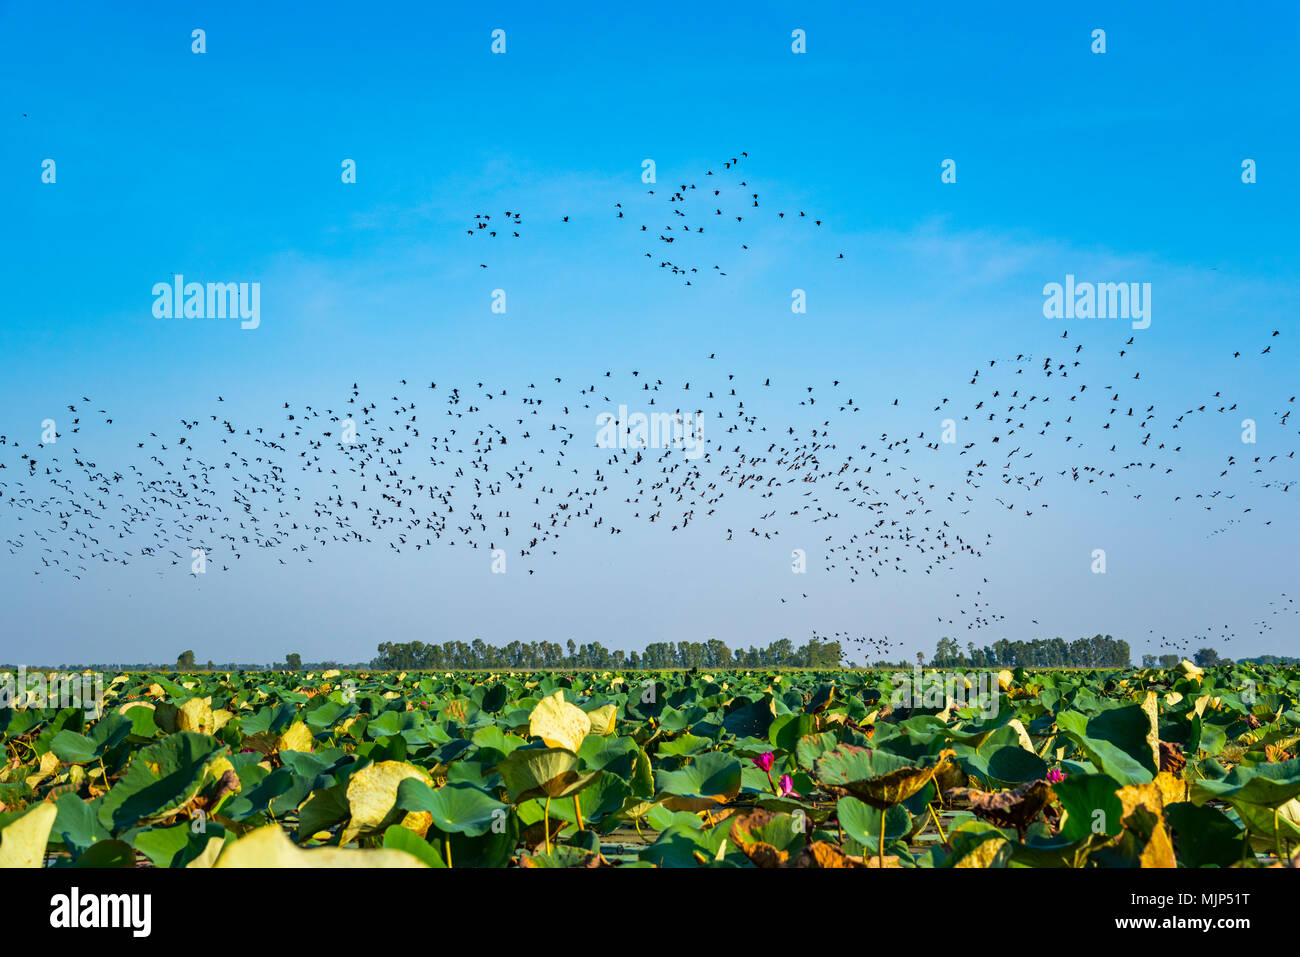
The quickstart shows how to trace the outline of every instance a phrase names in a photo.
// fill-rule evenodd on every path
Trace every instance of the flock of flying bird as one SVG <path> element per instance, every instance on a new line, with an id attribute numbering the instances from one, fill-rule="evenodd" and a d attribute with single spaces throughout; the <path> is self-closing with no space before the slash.
<path id="1" fill-rule="evenodd" d="M 1256 456 L 1239 442 L 1208 475 L 1186 459 L 1185 438 L 1197 421 L 1245 413 L 1230 396 L 1206 390 L 1183 406 L 1168 408 L 1143 398 L 1137 335 L 1097 356 L 1066 327 L 1048 352 L 983 359 L 956 391 L 909 410 L 897 398 L 862 401 L 841 378 L 797 386 L 792 395 L 770 376 L 743 383 L 733 373 L 675 382 L 637 368 L 573 383 L 554 377 L 512 388 L 406 380 L 376 395 L 355 384 L 328 407 L 284 403 L 275 425 L 237 424 L 220 396 L 205 411 L 126 442 L 107 436 L 112 454 L 129 453 L 110 465 L 94 460 L 85 439 L 113 427 L 114 413 L 85 395 L 68 402 L 54 444 L 23 431 L 0 436 L 0 494 L 13 525 L 3 539 L 8 556 L 29 559 L 37 576 L 62 573 L 80 581 L 93 564 L 159 563 L 189 572 L 196 553 L 220 569 L 262 549 L 285 561 L 311 561 L 317 549 L 352 544 L 403 552 L 445 547 L 503 553 L 535 574 L 570 530 L 583 526 L 616 537 L 638 522 L 671 533 L 699 523 L 725 541 L 749 541 L 787 557 L 801 547 L 820 568 L 855 581 L 892 575 L 935 575 L 961 561 L 979 561 L 993 540 L 993 530 L 969 528 L 995 504 L 1010 516 L 1033 520 L 1063 485 L 1147 502 L 1156 497 L 1220 516 L 1212 535 L 1248 521 L 1271 525 L 1258 502 L 1295 485 L 1295 451 Z M 709 215 L 744 221 L 745 213 L 723 213 L 721 177 L 708 170 L 703 190 L 685 183 L 666 199 L 671 222 L 639 231 L 656 236 L 664 251 L 651 259 L 689 285 L 703 267 L 668 257 L 705 229 Z M 646 413 L 661 411 L 697 426 L 704 453 L 690 458 L 681 447 L 597 448 L 595 417 L 623 404 Z M 982 587 L 956 591 L 957 612 L 936 616 L 942 630 L 976 633 L 1005 620 L 985 594 Z M 518 239 L 523 213 L 476 214 L 469 236 Z M 886 637 L 839 634 L 875 659 L 897 646 Z M 1236 634 L 1225 624 L 1222 631 L 1189 638 L 1150 635 L 1161 649 Z M 1271 427 L 1286 434 L 1295 396 L 1269 411 Z M 1246 361 L 1277 362 L 1278 331 Z M 1278 613 L 1296 614 L 1285 594 L 1281 606 L 1252 627 L 1270 630 Z M 759 409 L 788 411 L 797 422 L 772 422 Z M 796 210 L 776 218 L 821 222 Z M 720 168 L 735 176 L 744 152 Z M 779 602 L 807 600 L 808 591 L 797 589 Z M 703 213 L 690 206 L 697 194 L 707 199 Z M 1252 504 L 1237 504 L 1248 487 Z"/>

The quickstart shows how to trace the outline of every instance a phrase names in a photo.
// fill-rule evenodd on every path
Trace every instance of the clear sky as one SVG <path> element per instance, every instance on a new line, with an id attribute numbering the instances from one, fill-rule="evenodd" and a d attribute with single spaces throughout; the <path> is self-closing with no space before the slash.
<path id="1" fill-rule="evenodd" d="M 1297 615 L 1273 614 L 1299 592 L 1300 417 L 1297 348 L 1297 9 L 1291 4 L 717 5 L 711 12 L 591 5 L 283 5 L 276 4 L 0 5 L 1 433 L 0 658 L 47 662 L 169 660 L 188 647 L 202 660 L 367 659 L 381 640 L 573 640 L 629 649 L 660 640 L 720 638 L 734 646 L 839 633 L 890 639 L 891 656 L 958 642 L 1112 633 L 1143 653 L 1216 644 L 1224 654 L 1297 653 Z M 604 463 L 607 487 L 557 544 L 492 574 L 487 533 L 445 536 L 421 551 L 376 532 L 367 543 L 243 550 L 214 538 L 205 575 L 163 556 L 89 562 L 77 576 L 58 501 L 94 487 L 75 458 L 127 477 L 182 467 L 175 440 L 189 431 L 198 459 L 221 462 L 221 420 L 279 435 L 304 408 L 341 410 L 356 384 L 385 430 L 413 396 L 424 442 L 448 429 L 447 393 L 510 411 L 466 414 L 463 430 L 501 427 L 512 440 L 481 478 L 493 482 L 529 447 L 515 423 L 530 385 L 574 435 L 563 469 L 539 456 L 515 509 L 511 547 L 529 530 L 528 490 L 590 488 Z M 722 412 L 698 486 L 726 488 L 726 499 L 676 531 L 626 500 L 660 468 L 624 473 L 596 443 L 595 413 L 644 402 L 647 378 L 664 383 L 656 406 Z M 258 282 L 261 324 L 155 316 L 153 287 L 179 273 L 196 282 Z M 1150 283 L 1151 323 L 1044 317 L 1044 284 L 1080 281 Z M 737 466 L 780 440 L 817 443 L 820 468 L 865 468 L 872 451 L 907 470 L 785 484 L 770 499 L 735 483 L 749 470 L 790 477 L 787 465 Z M 459 484 L 457 520 L 468 513 L 473 451 L 410 455 L 411 484 Z M 276 458 L 293 469 L 286 522 L 331 490 L 329 475 L 300 472 L 312 428 Z M 979 547 L 925 573 L 934 553 L 881 536 L 906 530 L 929 547 L 942 534 Z M 893 564 L 852 576 L 842 544 Z M 201 535 L 171 513 L 135 534 Z M 1007 395 L 1036 396 L 1004 426 Z M 57 421 L 58 443 L 40 446 L 44 419 Z M 841 478 L 871 486 L 859 496 L 833 488 Z M 918 483 L 930 490 L 923 506 L 900 496 Z M 807 552 L 807 574 L 791 572 L 793 548 Z M 956 443 L 939 442 L 946 417 L 957 421 Z M 1256 443 L 1242 443 L 1244 418 L 1256 421 Z M 643 159 L 654 159 L 657 183 L 642 182 Z"/>

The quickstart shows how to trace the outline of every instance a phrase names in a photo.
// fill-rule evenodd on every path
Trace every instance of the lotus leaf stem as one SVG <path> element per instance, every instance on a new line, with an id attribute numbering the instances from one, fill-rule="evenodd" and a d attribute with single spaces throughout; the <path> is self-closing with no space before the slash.
<path id="1" fill-rule="evenodd" d="M 939 833 L 942 843 L 946 846 L 948 842 L 940 823 L 940 821 L 932 805 L 927 802 L 927 808 Z"/>
<path id="2" fill-rule="evenodd" d="M 884 870 L 884 862 L 885 824 L 886 808 L 882 807 L 880 813 L 880 827 L 878 835 L 878 862 L 879 869 Z"/>

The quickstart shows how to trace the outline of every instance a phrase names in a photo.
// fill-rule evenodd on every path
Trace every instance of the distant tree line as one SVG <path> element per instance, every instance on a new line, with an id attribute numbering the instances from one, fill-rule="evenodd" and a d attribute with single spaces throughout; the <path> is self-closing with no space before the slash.
<path id="1" fill-rule="evenodd" d="M 1264 665 L 1289 666 L 1300 665 L 1300 658 L 1289 656 L 1281 656 L 1269 654 L 1240 659 L 1243 662 Z"/>
<path id="2" fill-rule="evenodd" d="M 721 640 L 650 643 L 642 652 L 605 648 L 598 642 L 587 644 L 515 641 L 498 648 L 479 639 L 428 644 L 419 641 L 379 644 L 377 656 L 366 662 L 304 661 L 299 653 L 290 653 L 279 663 L 198 662 L 190 649 L 179 655 L 174 666 L 154 662 L 27 665 L 28 672 L 89 670 L 102 672 L 205 671 L 443 670 L 686 669 L 759 668 L 836 668 L 846 664 L 841 643 L 814 638 L 797 648 L 789 639 L 781 639 L 766 646 L 732 650 Z M 1121 668 L 1131 666 L 1129 643 L 1101 634 L 1068 642 L 1060 638 L 1023 641 L 1001 640 L 981 648 L 969 641 L 964 652 L 954 639 L 940 638 L 930 667 L 1007 668 Z M 1142 654 L 1141 667 L 1170 669 L 1183 659 L 1177 654 Z M 1198 649 L 1192 660 L 1201 667 L 1232 664 L 1210 647 Z M 1240 660 L 1263 665 L 1299 665 L 1300 658 L 1267 654 Z M 909 661 L 876 660 L 872 668 L 910 668 Z M 17 665 L 0 665 L 0 670 L 15 670 Z"/>
<path id="3" fill-rule="evenodd" d="M 642 652 L 607 649 L 598 642 L 578 645 L 571 638 L 565 645 L 544 641 L 529 642 L 513 641 L 501 648 L 477 639 L 467 644 L 458 640 L 429 645 L 418 641 L 403 643 L 382 642 L 370 666 L 377 670 L 470 670 L 493 669 L 519 670 L 606 669 L 704 669 L 790 667 L 839 667 L 843 658 L 841 643 L 814 639 L 797 648 L 789 639 L 781 639 L 764 647 L 732 650 L 718 638 L 703 642 L 652 642 Z"/>
<path id="4" fill-rule="evenodd" d="M 1099 634 L 1089 638 L 1081 638 L 1068 642 L 1060 638 L 1013 641 L 1003 639 L 981 648 L 970 641 L 964 651 L 954 639 L 940 638 L 930 665 L 936 667 L 1009 668 L 1123 668 L 1131 665 L 1131 649 L 1126 641 Z"/>
<path id="5" fill-rule="evenodd" d="M 1193 656 L 1193 663 L 1202 668 L 1208 668 L 1220 665 L 1229 665 L 1233 663 L 1231 659 L 1220 657 L 1216 649 L 1208 647 L 1202 647 Z M 1183 660 L 1181 656 L 1176 654 L 1165 654 L 1157 656 L 1152 654 L 1143 654 L 1142 659 L 1142 667 L 1147 668 L 1157 667 L 1168 669 L 1175 667 Z M 1273 656 L 1264 656 L 1270 658 Z"/>

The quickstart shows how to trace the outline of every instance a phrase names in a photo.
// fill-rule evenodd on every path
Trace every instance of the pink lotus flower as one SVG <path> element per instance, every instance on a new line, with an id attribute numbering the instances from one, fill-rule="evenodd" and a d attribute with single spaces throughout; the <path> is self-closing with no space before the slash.
<path id="1" fill-rule="evenodd" d="M 774 763 L 774 754 L 770 752 L 761 755 L 753 760 L 757 767 L 769 773 Z"/>
<path id="2" fill-rule="evenodd" d="M 783 797 L 787 796 L 800 797 L 793 789 L 793 779 L 788 773 L 781 776 L 778 785 L 778 796 Z"/>
<path id="3" fill-rule="evenodd" d="M 1056 768 L 1052 768 L 1047 773 L 1047 781 L 1051 784 L 1058 784 L 1065 780 L 1067 775 L 1061 770 Z"/>

